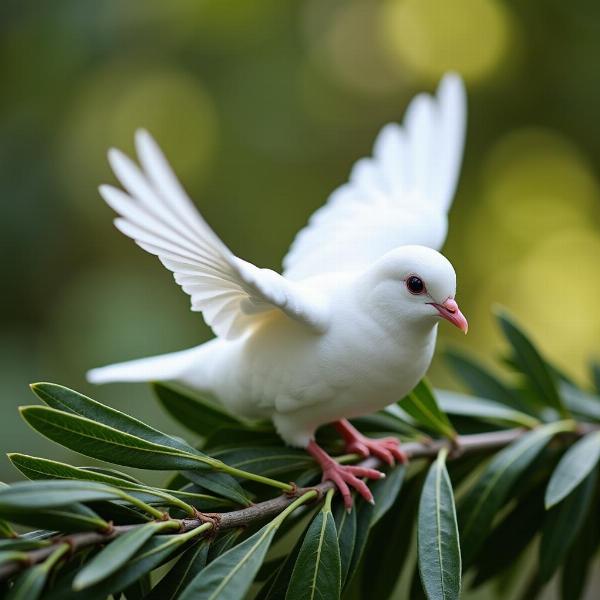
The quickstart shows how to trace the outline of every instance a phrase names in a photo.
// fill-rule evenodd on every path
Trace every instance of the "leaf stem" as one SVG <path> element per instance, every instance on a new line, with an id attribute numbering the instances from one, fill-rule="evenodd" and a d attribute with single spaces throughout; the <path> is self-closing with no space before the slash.
<path id="1" fill-rule="evenodd" d="M 286 492 L 290 492 L 293 490 L 293 486 L 288 483 L 283 482 L 253 473 L 238 469 L 222 462 L 221 465 L 215 468 L 219 471 L 228 473 L 228 474 L 267 485 L 273 487 L 277 488 Z"/>

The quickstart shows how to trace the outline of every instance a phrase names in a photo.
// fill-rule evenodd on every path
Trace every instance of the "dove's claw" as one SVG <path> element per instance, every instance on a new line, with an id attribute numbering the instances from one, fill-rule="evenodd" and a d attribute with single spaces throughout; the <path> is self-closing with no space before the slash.
<path id="1" fill-rule="evenodd" d="M 307 451 L 315 458 L 320 465 L 323 471 L 322 481 L 331 480 L 336 486 L 341 494 L 346 508 L 351 510 L 352 504 L 352 496 L 350 491 L 350 487 L 355 489 L 366 501 L 372 503 L 374 502 L 372 494 L 367 485 L 359 478 L 379 479 L 383 475 L 378 470 L 358 466 L 346 465 L 340 465 L 312 440 L 307 447 Z"/>
<path id="2" fill-rule="evenodd" d="M 359 432 L 348 420 L 344 419 L 336 422 L 335 427 L 345 440 L 346 444 L 345 450 L 349 453 L 354 453 L 364 456 L 373 456 L 392 466 L 396 460 L 402 463 L 406 463 L 408 459 L 407 455 L 401 450 L 399 441 L 395 438 L 391 437 L 375 439 L 370 439 Z"/>

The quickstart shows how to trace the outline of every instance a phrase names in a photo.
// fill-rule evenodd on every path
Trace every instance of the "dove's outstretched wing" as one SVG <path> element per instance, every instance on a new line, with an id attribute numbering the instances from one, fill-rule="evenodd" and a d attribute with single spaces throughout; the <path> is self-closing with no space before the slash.
<path id="1" fill-rule="evenodd" d="M 271 270 L 258 268 L 234 255 L 217 236 L 200 215 L 180 184 L 153 138 L 146 131 L 139 131 L 136 136 L 136 144 L 141 170 L 124 154 L 114 149 L 109 152 L 109 160 L 114 172 L 127 192 L 111 186 L 101 186 L 100 191 L 104 199 L 120 216 L 115 221 L 116 227 L 145 250 L 158 256 L 163 265 L 173 272 L 175 280 L 191 298 L 192 310 L 202 312 L 206 321 L 219 336 L 231 339 L 240 335 L 273 311 L 279 311 L 315 330 L 322 330 L 325 325 L 324 307 L 301 287 Z"/>
<path id="2" fill-rule="evenodd" d="M 334 191 L 325 205 L 314 213 L 306 227 L 299 232 L 283 262 L 286 277 L 296 280 L 324 273 L 362 270 L 388 251 L 401 245 L 416 244 L 439 249 L 445 240 L 447 229 L 447 215 L 457 183 L 464 143 L 466 104 L 463 83 L 457 75 L 449 74 L 441 81 L 436 96 L 421 94 L 414 98 L 408 108 L 402 125 L 388 124 L 381 131 L 375 142 L 373 157 L 360 159 L 353 167 L 349 182 Z"/>

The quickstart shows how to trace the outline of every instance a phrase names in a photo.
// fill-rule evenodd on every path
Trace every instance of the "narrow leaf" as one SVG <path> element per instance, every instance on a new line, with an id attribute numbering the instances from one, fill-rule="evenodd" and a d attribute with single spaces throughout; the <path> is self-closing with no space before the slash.
<path id="1" fill-rule="evenodd" d="M 430 386 L 424 378 L 406 397 L 399 402 L 400 407 L 404 410 L 420 424 L 444 436 L 454 438 L 456 434 L 448 418 L 440 409 Z"/>
<path id="2" fill-rule="evenodd" d="M 136 419 L 116 409 L 107 406 L 73 390 L 56 384 L 42 382 L 31 385 L 32 391 L 51 408 L 87 418 L 101 423 L 119 431 L 128 433 L 152 443 L 192 453 L 197 452 L 193 447 L 181 440 L 172 437 L 159 431 Z"/>
<path id="3" fill-rule="evenodd" d="M 55 508 L 43 509 L 38 508 L 34 510 L 28 509 L 6 508 L 1 511 L 4 516 L 13 523 L 29 527 L 48 528 L 65 533 L 84 531 L 105 531 L 109 529 L 109 524 L 95 512 L 84 504 L 76 503 Z"/>
<path id="4" fill-rule="evenodd" d="M 514 566 L 536 535 L 541 527 L 544 515 L 543 502 L 543 486 L 539 485 L 532 491 L 527 494 L 506 514 L 489 535 L 477 555 L 475 566 L 477 570 L 472 586 L 476 587 L 485 583 Z"/>
<path id="5" fill-rule="evenodd" d="M 73 589 L 81 590 L 95 584 L 111 575 L 122 567 L 153 535 L 167 528 L 178 526 L 175 522 L 150 522 L 146 524 L 136 527 L 112 541 L 79 572 L 73 583 Z"/>
<path id="6" fill-rule="evenodd" d="M 513 357 L 518 368 L 526 377 L 532 389 L 536 394 L 540 403 L 554 408 L 564 417 L 569 415 L 563 404 L 558 391 L 556 378 L 552 370 L 541 356 L 533 344 L 515 322 L 509 314 L 504 311 L 498 311 L 497 317 L 504 334 L 511 345 L 514 353 Z"/>
<path id="7" fill-rule="evenodd" d="M 20 510 L 44 508 L 49 508 L 68 505 L 75 502 L 86 502 L 121 498 L 115 489 L 96 482 L 40 480 L 19 482 L 0 490 L 0 512 L 7 510 Z"/>
<path id="8" fill-rule="evenodd" d="M 14 585 L 6 596 L 4 600 L 36 600 L 41 597 L 44 588 L 50 572 L 52 568 L 64 554 L 68 553 L 69 547 L 66 543 L 58 546 L 54 552 L 42 563 L 29 568 L 22 573 L 16 580 Z"/>
<path id="9" fill-rule="evenodd" d="M 166 504 L 175 505 L 189 512 L 190 510 L 179 498 L 183 498 L 192 505 L 200 504 L 203 509 L 207 506 L 220 506 L 227 503 L 223 500 L 214 496 L 166 490 L 150 487 L 129 478 L 124 479 L 122 474 L 117 471 L 105 470 L 101 471 L 78 467 L 52 460 L 15 453 L 7 455 L 14 466 L 31 480 L 48 479 L 83 480 L 94 481 L 125 490 L 134 492 L 132 495 L 146 502 L 155 502 L 162 499 Z"/>
<path id="10" fill-rule="evenodd" d="M 240 425 L 239 421 L 223 410 L 216 404 L 182 391 L 161 383 L 153 383 L 152 387 L 160 403 L 172 417 L 189 429 L 205 437 L 222 427 Z"/>
<path id="11" fill-rule="evenodd" d="M 216 559 L 217 557 L 226 552 L 235 545 L 239 537 L 244 531 L 245 527 L 240 527 L 238 528 L 230 529 L 218 536 L 218 538 L 211 543 L 208 552 L 208 561 L 209 563 Z"/>
<path id="12" fill-rule="evenodd" d="M 521 473 L 530 465 L 555 434 L 573 429 L 574 425 L 572 421 L 562 421 L 542 426 L 528 433 L 498 453 L 485 469 L 479 479 L 462 500 L 459 506 L 459 519 L 462 554 L 463 562 L 469 566 L 487 535 L 496 514 L 507 498 L 512 486 Z"/>
<path id="13" fill-rule="evenodd" d="M 452 486 L 445 466 L 446 448 L 439 453 L 437 460 L 432 465 L 426 478 L 419 505 L 418 524 L 418 554 L 419 568 L 422 584 L 430 600 L 455 600 L 460 597 L 461 579 L 461 560 L 459 538 Z"/>
<path id="14" fill-rule="evenodd" d="M 186 550 L 155 587 L 154 587 L 145 600 L 174 600 L 179 597 L 180 593 L 199 572 L 206 566 L 209 547 L 209 543 L 203 540 L 199 543 Z"/>
<path id="15" fill-rule="evenodd" d="M 363 577 L 361 588 L 363 598 L 374 598 L 384 600 L 391 597 L 410 551 L 413 547 L 412 541 L 414 525 L 416 518 L 423 478 L 420 473 L 407 481 L 404 485 L 394 504 L 378 523 L 372 528 L 364 554 L 364 572 L 368 573 L 368 577 Z M 386 548 L 393 548 L 393 552 L 387 552 Z"/>
<path id="16" fill-rule="evenodd" d="M 579 600 L 583 597 L 591 564 L 595 557 L 596 552 L 600 544 L 600 516 L 597 510 L 592 509 L 570 548 L 563 564 L 561 576 L 561 600 Z M 592 503 L 596 506 L 599 499 L 598 492 Z"/>
<path id="17" fill-rule="evenodd" d="M 315 493 L 308 492 L 289 506 L 273 520 L 247 539 L 221 555 L 204 569 L 198 576 L 193 579 L 181 595 L 181 600 L 238 600 L 244 597 L 262 563 L 277 529 L 286 517 L 296 508 L 315 496 Z"/>
<path id="18" fill-rule="evenodd" d="M 374 526 L 387 512 L 391 508 L 399 494 L 403 484 L 406 471 L 405 465 L 399 465 L 386 471 L 386 478 L 377 480 L 370 485 L 375 502 L 370 523 L 370 527 Z"/>
<path id="19" fill-rule="evenodd" d="M 181 600 L 238 600 L 243 597 L 253 580 L 266 554 L 277 528 L 272 521 L 246 540 L 222 555 L 203 569 L 201 573 L 190 582 L 181 595 Z"/>
<path id="20" fill-rule="evenodd" d="M 600 460 L 600 431 L 596 431 L 583 437 L 569 448 L 561 459 L 553 473 L 546 491 L 545 502 L 546 508 L 550 508 L 560 502 L 574 490 L 589 474 L 596 466 Z"/>
<path id="21" fill-rule="evenodd" d="M 157 470 L 196 469 L 200 466 L 205 468 L 216 461 L 200 455 L 190 454 L 172 447 L 152 442 L 85 417 L 42 406 L 28 406 L 20 409 L 22 415 L 29 425 L 48 438 L 64 446 L 87 456 L 126 466 Z"/>
<path id="22" fill-rule="evenodd" d="M 225 473 L 198 471 L 185 471 L 183 475 L 188 480 L 198 485 L 201 489 L 210 491 L 243 506 L 249 506 L 251 503 L 251 497 L 234 478 Z"/>
<path id="23" fill-rule="evenodd" d="M 473 394 L 482 398 L 486 398 L 506 406 L 511 407 L 522 412 L 527 412 L 528 408 L 518 395 L 514 392 L 480 363 L 470 356 L 454 351 L 449 351 L 447 355 L 448 362 L 452 368 L 470 390 Z"/>
<path id="24" fill-rule="evenodd" d="M 356 523 L 354 545 L 350 562 L 346 584 L 349 583 L 355 573 L 363 555 L 371 528 L 389 509 L 392 504 L 387 500 L 395 499 L 401 488 L 404 476 L 404 466 L 394 468 L 394 473 L 390 476 L 375 482 L 370 486 L 374 500 L 374 504 L 368 503 L 361 498 L 355 500 L 353 512 L 356 512 Z"/>
<path id="25" fill-rule="evenodd" d="M 315 462 L 305 451 L 281 446 L 273 447 L 240 447 L 215 451 L 211 453 L 213 457 L 233 467 L 261 475 L 269 476 L 306 469 L 314 466 Z"/>
<path id="26" fill-rule="evenodd" d="M 563 400 L 569 410 L 575 414 L 582 416 L 585 419 L 600 421 L 600 397 L 584 391 L 569 383 L 563 381 L 560 384 L 560 393 Z"/>
<path id="27" fill-rule="evenodd" d="M 341 582 L 342 588 L 344 587 L 348 576 L 356 541 L 356 530 L 357 526 L 356 519 L 356 508 L 348 512 L 341 500 L 335 502 L 334 517 L 336 525 L 336 530 L 338 538 L 338 543 L 340 555 L 341 573 Z"/>
<path id="28" fill-rule="evenodd" d="M 73 583 L 78 571 L 76 570 L 61 579 L 44 600 L 68 600 L 72 599 L 93 600 L 103 600 L 111 594 L 122 591 L 154 569 L 183 550 L 186 546 L 196 538 L 205 534 L 210 527 L 209 525 L 204 525 L 186 533 L 170 535 L 158 535 L 150 538 L 126 564 L 111 577 L 106 578 L 87 588 L 79 591 L 73 590 Z"/>
<path id="29" fill-rule="evenodd" d="M 596 362 L 594 361 L 591 366 L 592 377 L 596 392 L 600 395 L 600 362 Z"/>
<path id="30" fill-rule="evenodd" d="M 477 397 L 444 390 L 436 390 L 436 394 L 440 408 L 447 414 L 465 416 L 471 418 L 475 418 L 495 424 L 523 426 L 529 428 L 533 428 L 539 424 L 539 420 L 527 414 L 493 401 Z"/>
<path id="31" fill-rule="evenodd" d="M 330 491 L 322 509 L 313 520 L 306 533 L 292 573 L 288 590 L 285 600 L 313 600 L 317 598 L 338 599 L 341 592 L 341 569 L 336 527 L 331 509 L 331 503 L 332 491 Z"/>
<path id="32" fill-rule="evenodd" d="M 254 600 L 284 600 L 289 587 L 290 578 L 302 545 L 303 539 L 300 537 L 283 562 L 272 574 L 265 582 Z M 263 563 L 262 570 L 267 563 Z M 261 574 L 259 570 L 257 577 Z"/>
<path id="33" fill-rule="evenodd" d="M 560 503 L 552 508 L 547 514 L 542 530 L 539 559 L 539 577 L 542 582 L 548 581 L 562 562 L 571 546 L 584 521 L 591 503 L 597 478 L 597 471 L 592 471 L 575 489 L 575 490 Z"/>

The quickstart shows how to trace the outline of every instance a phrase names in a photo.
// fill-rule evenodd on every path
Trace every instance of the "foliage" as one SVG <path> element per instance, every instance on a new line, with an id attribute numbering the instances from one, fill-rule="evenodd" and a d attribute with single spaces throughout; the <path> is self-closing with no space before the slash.
<path id="1" fill-rule="evenodd" d="M 164 488 L 150 485 L 128 473 L 106 466 L 73 466 L 50 459 L 12 453 L 8 459 L 29 480 L 0 486 L 0 594 L 7 598 L 89 599 L 112 597 L 159 599 L 292 600 L 367 597 L 422 597 L 451 600 L 487 583 L 503 597 L 533 596 L 560 571 L 562 598 L 581 598 L 587 570 L 600 544 L 597 510 L 600 451 L 600 397 L 588 390 L 581 390 L 545 360 L 511 317 L 501 312 L 497 317 L 509 343 L 511 378 L 501 378 L 471 358 L 453 353 L 449 362 L 476 396 L 432 390 L 425 381 L 396 405 L 356 423 L 373 435 L 399 435 L 412 462 L 407 466 L 385 467 L 387 478 L 371 483 L 375 506 L 356 498 L 352 512 L 347 512 L 330 483 L 319 483 L 319 469 L 303 452 L 283 447 L 269 423 L 244 423 L 201 398 L 162 383 L 153 386 L 163 407 L 201 438 L 193 444 L 163 433 L 132 417 L 59 385 L 44 383 L 32 385 L 33 393 L 47 405 L 22 407 L 21 416 L 40 434 L 85 456 L 125 467 L 172 472 Z M 339 441 L 324 427 L 318 439 L 331 453 L 340 450 Z M 357 456 L 342 456 L 339 461 L 358 461 Z M 526 578 L 516 565 L 527 565 Z"/>

